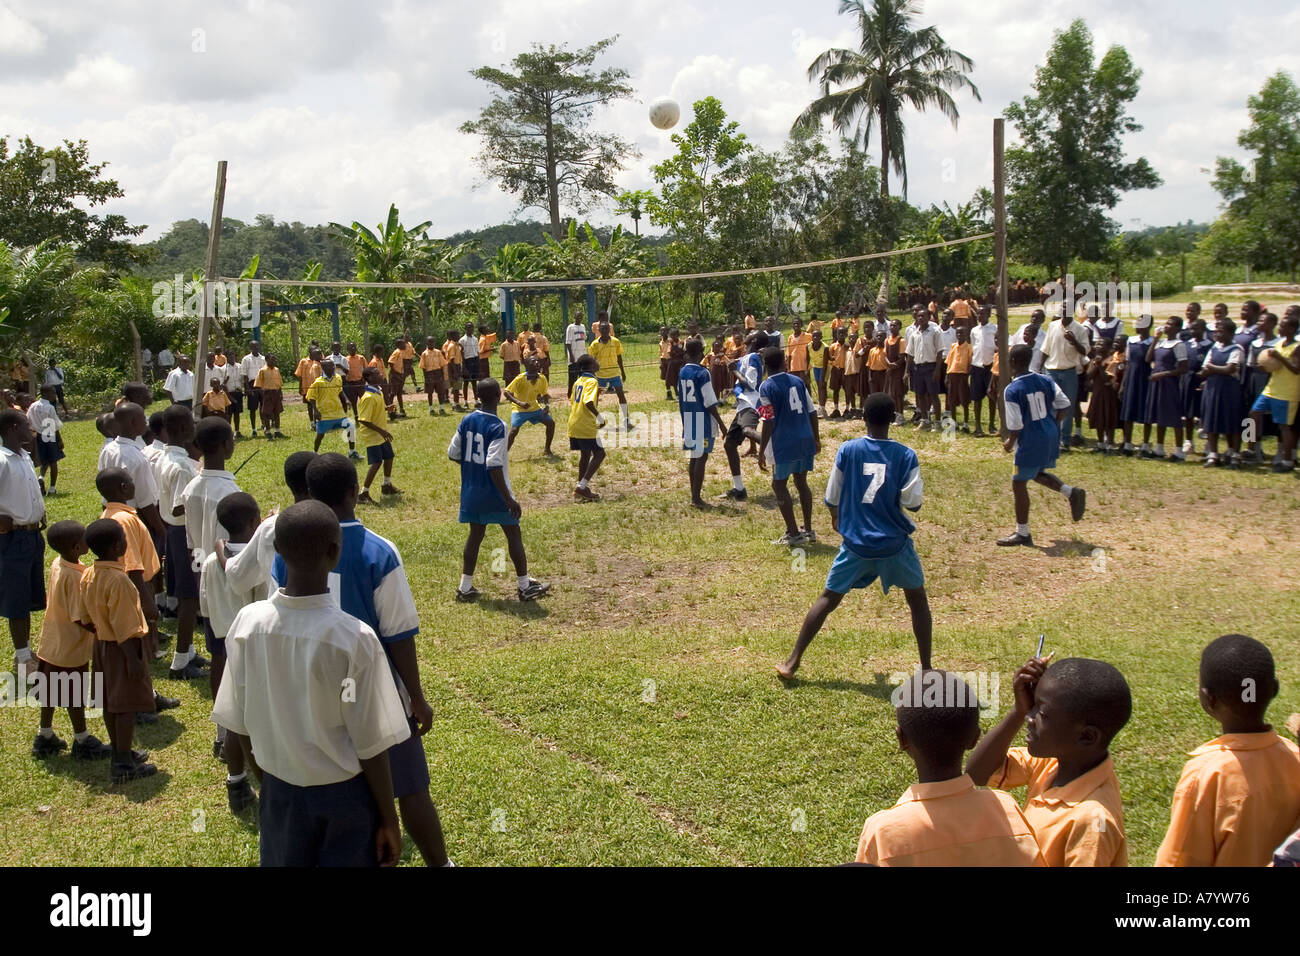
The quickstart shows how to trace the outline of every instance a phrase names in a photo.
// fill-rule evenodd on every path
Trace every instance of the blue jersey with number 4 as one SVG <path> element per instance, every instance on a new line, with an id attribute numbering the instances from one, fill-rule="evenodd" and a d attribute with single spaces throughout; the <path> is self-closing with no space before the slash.
<path id="1" fill-rule="evenodd" d="M 905 545 L 915 527 L 905 510 L 918 510 L 922 500 L 922 486 L 917 455 L 912 449 L 898 442 L 864 437 L 847 441 L 838 449 L 824 497 L 826 503 L 837 508 L 837 525 L 845 547 L 861 558 L 882 558 L 894 555 Z"/>
<path id="2" fill-rule="evenodd" d="M 494 414 L 476 410 L 461 420 L 448 449 L 448 457 L 460 463 L 461 475 L 460 510 L 467 514 L 495 513 L 507 511 L 506 502 L 492 481 L 490 471 L 500 467 L 507 488 L 510 488 L 507 457 L 507 433 L 504 422 Z"/>
<path id="3" fill-rule="evenodd" d="M 1056 416 L 1057 412 L 1070 406 L 1070 400 L 1059 386 L 1047 375 L 1030 372 L 1016 378 L 1005 388 L 1005 424 L 1009 431 L 1019 432 L 1014 459 L 1016 466 L 1045 467 L 1055 462 L 1058 457 L 1060 444 L 1060 428 Z"/>
<path id="4" fill-rule="evenodd" d="M 812 405 L 808 392 L 801 379 L 787 371 L 770 376 L 760 387 L 758 412 L 761 419 L 774 422 L 770 445 L 772 461 L 781 463 L 802 461 L 815 455 L 815 442 L 810 417 Z"/>

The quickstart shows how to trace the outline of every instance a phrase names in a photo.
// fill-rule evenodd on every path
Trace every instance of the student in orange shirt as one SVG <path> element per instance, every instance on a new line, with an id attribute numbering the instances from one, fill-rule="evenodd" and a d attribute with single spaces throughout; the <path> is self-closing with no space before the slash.
<path id="1" fill-rule="evenodd" d="M 786 346 L 787 368 L 790 373 L 795 375 L 803 381 L 805 388 L 811 388 L 811 384 L 809 372 L 809 347 L 813 340 L 812 334 L 802 331 L 801 322 L 797 318 L 793 322 L 793 334 Z"/>
<path id="2" fill-rule="evenodd" d="M 846 340 L 847 332 L 842 326 L 834 327 L 835 340 L 828 348 L 830 366 L 829 385 L 833 407 L 828 419 L 838 419 L 842 417 L 839 408 L 839 396 L 844 384 L 848 345 Z"/>
<path id="3" fill-rule="evenodd" d="M 521 348 L 516 338 L 514 329 L 505 332 L 505 340 L 500 343 L 500 357 L 503 364 L 502 381 L 506 383 L 512 382 L 520 374 Z"/>
<path id="4" fill-rule="evenodd" d="M 972 348 L 969 339 L 969 331 L 966 324 L 956 326 L 956 341 L 950 348 L 946 358 L 947 386 L 947 415 L 955 421 L 957 408 L 962 410 L 964 419 L 961 431 L 970 432 L 970 396 L 969 379 Z"/>
<path id="5" fill-rule="evenodd" d="M 1127 866 L 1127 853 L 1120 790 L 1108 745 L 1131 715 L 1131 692 L 1120 671 L 1105 662 L 1080 658 L 1065 659 L 1048 666 L 1048 658 L 1031 658 L 1013 677 L 1014 706 L 1011 712 L 981 740 L 967 762 L 967 772 L 975 783 L 1005 790 L 1028 785 L 1024 812 L 1048 866 Z M 1027 723 L 1026 747 L 1010 747 L 1022 725 Z"/>
<path id="6" fill-rule="evenodd" d="M 148 752 L 132 749 L 136 713 L 152 712 L 154 705 L 154 693 L 147 660 L 145 640 L 149 627 L 142 610 L 137 590 L 123 568 L 122 559 L 127 549 L 126 537 L 119 522 L 100 518 L 86 528 L 85 541 L 98 560 L 83 573 L 79 590 L 79 621 L 94 630 L 95 636 L 93 655 L 95 672 L 103 675 L 104 687 L 102 706 L 111 744 L 110 780 L 115 784 L 154 775 L 157 767 L 147 762 Z"/>
<path id="7" fill-rule="evenodd" d="M 393 403 L 388 377 L 388 364 L 385 358 L 385 350 L 383 346 L 376 344 L 372 350 L 372 355 L 367 367 L 378 369 L 380 378 L 379 386 L 383 395 L 386 407 L 391 411 Z"/>
<path id="8" fill-rule="evenodd" d="M 666 400 L 673 400 L 674 396 L 672 390 L 668 385 L 668 370 L 671 352 L 671 344 L 669 340 L 669 330 L 667 326 L 660 326 L 660 338 L 658 345 L 660 379 L 664 383 Z"/>
<path id="9" fill-rule="evenodd" d="M 885 333 L 877 332 L 874 339 L 874 343 L 868 353 L 867 367 L 869 378 L 869 389 L 868 394 L 887 393 L 888 389 L 887 381 L 890 368 Z"/>
<path id="10" fill-rule="evenodd" d="M 531 331 L 532 338 L 535 339 L 537 349 L 540 351 L 541 361 L 541 374 L 549 379 L 550 369 L 550 343 L 548 338 L 543 334 L 541 322 L 535 322 Z"/>
<path id="11" fill-rule="evenodd" d="M 907 789 L 894 806 L 868 817 L 859 840 L 856 862 L 882 866 L 954 866 L 1029 867 L 1045 865 L 1034 834 L 1014 799 L 1004 792 L 979 788 L 962 770 L 962 757 L 979 739 L 980 704 L 974 692 L 958 675 L 931 669 L 911 676 L 893 695 L 897 723 L 896 735 L 900 749 L 915 763 L 918 782 Z"/>
<path id="12" fill-rule="evenodd" d="M 203 396 L 201 404 L 202 410 L 200 415 L 204 418 L 214 416 L 229 420 L 228 410 L 231 404 L 231 400 L 219 378 L 213 377 L 209 384 L 209 389 Z"/>
<path id="13" fill-rule="evenodd" d="M 859 350 L 859 341 L 855 332 L 848 332 L 844 350 L 843 381 L 845 396 L 845 409 L 843 417 L 847 419 L 860 417 L 861 413 L 856 407 L 857 403 L 862 362 L 862 356 Z"/>
<path id="14" fill-rule="evenodd" d="M 266 365 L 258 371 L 254 384 L 261 394 L 261 404 L 260 409 L 266 438 L 284 438 L 279 425 L 283 407 L 283 381 L 276 357 L 273 353 L 267 353 L 266 358 Z"/>
<path id="15" fill-rule="evenodd" d="M 90 695 L 90 662 L 93 655 L 95 633 L 77 622 L 80 615 L 79 587 L 85 568 L 79 560 L 88 550 L 84 540 L 85 529 L 79 522 L 64 520 L 51 525 L 46 533 L 47 542 L 59 555 L 51 565 L 46 606 L 37 651 L 37 671 L 46 678 L 38 733 L 32 745 L 32 756 L 37 759 L 48 757 L 67 749 L 67 743 L 53 732 L 53 718 L 56 707 L 61 706 L 67 709 L 74 736 L 71 754 L 74 759 L 87 760 L 108 759 L 112 749 L 87 731 L 85 716 L 86 702 Z M 57 687 L 62 693 L 51 693 Z"/>
<path id="16" fill-rule="evenodd" d="M 719 405 L 723 404 L 724 396 L 730 392 L 731 384 L 728 358 L 726 354 L 724 336 L 720 335 L 715 338 L 711 352 L 705 355 L 706 367 L 710 370 L 711 383 L 714 389 L 715 395 L 718 399 Z"/>
<path id="17" fill-rule="evenodd" d="M 497 344 L 498 337 L 496 332 L 490 331 L 486 325 L 479 325 L 479 380 L 492 377 L 490 371 L 491 358 Z"/>
<path id="18" fill-rule="evenodd" d="M 744 318 L 744 328 L 746 333 L 747 333 L 757 330 L 757 324 L 755 316 L 752 311 L 746 311 Z"/>
<path id="19" fill-rule="evenodd" d="M 895 425 L 902 425 L 904 421 L 903 412 L 906 393 L 906 384 L 905 380 L 906 364 L 903 354 L 904 345 L 901 330 L 901 320 L 894 319 L 889 322 L 889 336 L 885 339 L 886 353 L 889 364 L 887 375 L 887 390 L 895 404 L 896 412 Z"/>
<path id="20" fill-rule="evenodd" d="M 395 341 L 393 350 L 388 358 L 390 402 L 395 399 L 398 410 L 394 417 L 406 418 L 403 399 L 405 378 L 405 342 L 400 336 Z"/>
<path id="21" fill-rule="evenodd" d="M 453 411 L 462 411 L 466 408 L 462 403 L 462 390 L 467 398 L 468 392 L 462 385 L 463 351 L 459 343 L 459 337 L 454 329 L 448 329 L 442 350 L 446 362 L 448 387 L 452 395 Z"/>
<path id="22" fill-rule="evenodd" d="M 417 354 L 408 333 L 401 336 L 401 343 L 403 362 L 403 373 L 406 379 L 414 382 L 414 367 Z"/>
<path id="23" fill-rule="evenodd" d="M 1265 644 L 1244 635 L 1228 634 L 1214 640 L 1201 652 L 1199 699 L 1202 709 L 1221 725 L 1222 734 L 1193 751 L 1183 769 L 1172 801 L 1170 825 L 1156 856 L 1155 866 L 1268 866 L 1274 851 L 1300 822 L 1300 753 L 1295 744 L 1280 737 L 1265 720 L 1267 708 L 1279 691 L 1273 658 Z"/>
<path id="24" fill-rule="evenodd" d="M 322 355 L 318 349 L 312 348 L 308 351 L 308 356 L 300 360 L 295 370 L 294 374 L 299 383 L 299 391 L 304 401 L 307 389 L 314 380 L 320 376 L 320 360 Z"/>
<path id="25" fill-rule="evenodd" d="M 345 374 L 344 393 L 355 414 L 357 410 L 357 403 L 365 388 L 363 373 L 367 365 L 365 358 L 358 351 L 355 342 L 347 342 L 346 367 L 338 369 Z"/>
<path id="26" fill-rule="evenodd" d="M 437 347 L 436 340 L 433 336 L 427 336 L 425 342 L 425 348 L 419 357 L 419 363 L 423 376 L 423 381 L 430 415 L 440 414 L 445 416 L 446 412 L 442 406 L 447 402 L 448 396 L 444 373 L 447 362 L 442 350 Z M 435 396 L 438 402 L 437 411 L 434 406 Z"/>

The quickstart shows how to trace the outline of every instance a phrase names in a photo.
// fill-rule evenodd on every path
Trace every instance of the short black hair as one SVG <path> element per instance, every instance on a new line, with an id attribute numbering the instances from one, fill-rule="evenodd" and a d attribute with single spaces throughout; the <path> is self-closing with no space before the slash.
<path id="1" fill-rule="evenodd" d="M 501 397 L 501 384 L 494 378 L 483 378 L 477 383 L 476 392 L 479 399 L 488 403 L 499 402 Z"/>
<path id="2" fill-rule="evenodd" d="M 1233 705 L 1245 702 L 1242 691 L 1248 687 L 1254 690 L 1254 704 L 1267 706 L 1274 694 L 1276 679 L 1274 659 L 1268 648 L 1258 640 L 1242 634 L 1227 634 L 1214 639 L 1202 651 L 1200 663 L 1200 684 L 1218 700 Z"/>
<path id="3" fill-rule="evenodd" d="M 783 371 L 785 366 L 785 354 L 783 350 L 775 346 L 771 346 L 762 350 L 760 354 L 765 368 L 770 372 L 774 374 Z"/>
<path id="4" fill-rule="evenodd" d="M 20 426 L 29 422 L 27 416 L 20 410 L 11 408 L 0 411 L 0 434 L 7 434 Z"/>
<path id="5" fill-rule="evenodd" d="M 864 417 L 868 425 L 880 426 L 893 424 L 897 409 L 891 396 L 883 392 L 876 392 L 869 395 L 864 406 Z"/>
<path id="6" fill-rule="evenodd" d="M 105 559 L 105 555 L 113 551 L 119 542 L 125 546 L 125 532 L 119 523 L 112 519 L 99 519 L 92 522 L 85 530 L 84 536 L 87 546 L 99 559 Z"/>
<path id="7" fill-rule="evenodd" d="M 933 762 L 956 763 L 979 732 L 980 704 L 976 694 L 958 674 L 935 669 L 910 675 L 896 696 L 896 714 L 899 727 L 913 744 Z"/>
<path id="8" fill-rule="evenodd" d="M 163 428 L 168 432 L 169 439 L 176 438 L 185 430 L 193 428 L 193 413 L 191 409 L 179 404 L 173 404 L 160 413 Z"/>
<path id="9" fill-rule="evenodd" d="M 111 500 L 111 496 L 119 493 L 123 484 L 131 479 L 130 475 L 125 469 L 113 467 L 100 470 L 95 477 L 95 486 L 100 495 L 107 500 Z"/>
<path id="10" fill-rule="evenodd" d="M 1042 679 L 1051 679 L 1053 687 L 1058 690 L 1061 705 L 1069 716 L 1096 727 L 1103 736 L 1103 747 L 1107 745 L 1129 720 L 1132 708 L 1131 691 L 1121 672 L 1111 664 L 1098 660 L 1083 658 L 1066 658 L 1050 664 Z"/>
<path id="11" fill-rule="evenodd" d="M 760 352 L 768 346 L 769 338 L 766 331 L 758 330 L 749 334 L 747 339 L 747 343 L 751 351 Z"/>
<path id="12" fill-rule="evenodd" d="M 276 551 L 290 567 L 300 563 L 307 563 L 319 557 L 323 548 L 332 541 L 341 541 L 341 533 L 338 520 L 332 509 L 320 501 L 307 500 L 291 505 L 278 514 L 275 524 L 274 545 Z"/>
<path id="13" fill-rule="evenodd" d="M 698 360 L 702 358 L 704 353 L 704 344 L 701 339 L 691 338 L 686 342 L 685 349 L 685 353 L 687 357 L 693 360 Z"/>
<path id="14" fill-rule="evenodd" d="M 260 510 L 257 502 L 252 495 L 242 491 L 230 494 L 221 499 L 216 508 L 216 519 L 230 533 L 235 533 L 242 529 L 259 523 L 261 518 Z"/>
<path id="15" fill-rule="evenodd" d="M 111 439 L 117 437 L 116 421 L 112 412 L 106 412 L 96 416 L 95 425 L 97 430 L 104 438 Z M 0 426 L 0 431 L 4 430 L 3 426 Z M 4 418 L 0 418 L 1 423 Z"/>
<path id="16" fill-rule="evenodd" d="M 211 454 L 220 450 L 226 442 L 233 440 L 233 431 L 230 425 L 225 419 L 218 417 L 209 417 L 198 421 L 195 430 L 195 444 L 203 454 Z"/>
<path id="17" fill-rule="evenodd" d="M 121 387 L 121 395 L 132 402 L 145 406 L 151 403 L 153 399 L 153 394 L 151 388 L 142 382 L 127 382 Z"/>
<path id="18" fill-rule="evenodd" d="M 588 353 L 579 356 L 574 366 L 580 371 L 589 371 L 593 372 L 599 370 L 599 361 L 592 355 Z"/>
<path id="19" fill-rule="evenodd" d="M 159 411 L 151 414 L 148 419 L 148 429 L 155 437 L 165 429 L 165 424 L 163 411 Z"/>
<path id="20" fill-rule="evenodd" d="M 358 488 L 356 468 L 351 460 L 339 453 L 328 453 L 317 456 L 306 468 L 306 479 L 308 490 L 312 498 L 332 508 L 342 505 L 348 493 Z"/>
<path id="21" fill-rule="evenodd" d="M 61 554 L 72 548 L 84 539 L 86 530 L 84 526 L 73 520 L 61 520 L 49 526 L 46 532 L 46 538 L 50 547 Z"/>
<path id="22" fill-rule="evenodd" d="M 316 452 L 303 450 L 291 453 L 286 459 L 283 466 L 283 473 L 286 484 L 297 499 L 306 497 L 309 493 L 306 476 L 309 465 L 319 456 Z"/>
<path id="23" fill-rule="evenodd" d="M 116 423 L 120 429 L 124 428 L 127 422 L 134 418 L 137 413 L 143 416 L 144 410 L 140 405 L 131 401 L 126 401 L 116 406 L 112 414 Z"/>
<path id="24" fill-rule="evenodd" d="M 1012 346 L 1009 352 L 1009 359 L 1011 368 L 1028 367 L 1032 359 L 1033 347 L 1027 344 L 1022 343 Z"/>

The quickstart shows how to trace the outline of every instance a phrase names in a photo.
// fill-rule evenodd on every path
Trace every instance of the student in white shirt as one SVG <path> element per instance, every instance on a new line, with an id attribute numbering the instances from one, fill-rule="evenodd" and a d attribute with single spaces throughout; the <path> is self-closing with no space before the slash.
<path id="1" fill-rule="evenodd" d="M 0 414 L 0 582 L 0 616 L 7 618 L 17 667 L 28 667 L 32 656 L 29 646 L 31 612 L 44 610 L 46 603 L 44 552 L 45 505 L 36 472 L 26 448 L 33 439 L 31 425 L 26 415 L 19 409 L 4 409 Z"/>
<path id="2" fill-rule="evenodd" d="M 290 506 L 277 518 L 276 550 L 286 562 L 286 584 L 267 600 L 246 606 L 236 617 L 226 636 L 227 665 L 211 718 L 235 736 L 262 785 L 259 812 L 260 861 L 263 866 L 354 866 L 395 865 L 401 850 L 401 834 L 395 807 L 387 751 L 411 734 L 383 649 L 372 628 L 341 610 L 329 592 L 328 580 L 342 550 L 339 522 L 329 507 L 307 500 Z"/>
<path id="3" fill-rule="evenodd" d="M 164 390 L 168 393 L 172 403 L 189 407 L 193 406 L 195 384 L 193 372 L 189 369 L 189 357 L 182 355 L 179 359 L 179 365 L 167 374 L 164 385 Z"/>
<path id="4" fill-rule="evenodd" d="M 27 409 L 27 416 L 35 435 L 36 462 L 39 466 L 41 481 L 45 479 L 47 467 L 50 473 L 50 480 L 45 489 L 45 494 L 55 495 L 58 475 L 58 462 L 65 457 L 61 431 L 62 425 L 53 402 L 55 397 L 54 388 L 48 384 L 41 387 L 39 398 Z"/>
<path id="5" fill-rule="evenodd" d="M 272 568 L 275 555 L 274 538 L 277 514 L 274 512 L 264 519 L 253 534 L 248 545 L 237 553 L 227 553 L 222 540 L 217 542 L 216 551 L 220 560 L 224 561 L 225 572 L 233 587 L 244 592 L 262 586 L 274 591 Z M 296 502 L 310 500 L 306 477 L 307 468 L 317 456 L 315 452 L 303 450 L 290 454 L 284 463 L 283 470 L 285 482 Z"/>
<path id="6" fill-rule="evenodd" d="M 142 408 L 133 402 L 123 402 L 112 412 L 117 429 L 117 437 L 103 446 L 99 453 L 97 470 L 102 471 L 109 468 L 121 468 L 129 474 L 135 486 L 134 497 L 125 503 L 135 509 L 142 522 L 147 526 L 157 545 L 165 531 L 159 511 L 159 497 L 153 469 L 137 440 L 148 430 L 148 423 Z"/>
<path id="7" fill-rule="evenodd" d="M 1031 315 L 1031 321 L 1019 327 L 1010 344 L 1013 348 L 1016 344 L 1030 344 L 1033 349 L 1029 371 L 1039 373 L 1043 371 L 1044 349 L 1046 334 L 1044 327 L 1046 316 L 1042 309 L 1035 309 Z M 1026 330 L 1032 330 L 1033 334 L 1032 340 L 1026 337 Z"/>
<path id="8" fill-rule="evenodd" d="M 189 457 L 188 448 L 194 439 L 195 424 L 191 411 L 174 404 L 163 412 L 163 430 L 167 443 L 156 467 L 158 481 L 159 511 L 164 524 L 165 582 L 167 598 L 174 602 L 177 624 L 177 635 L 173 663 L 175 669 L 184 669 L 193 659 L 193 635 L 199 608 L 199 585 L 193 554 L 188 544 L 184 513 L 183 496 L 185 490 L 198 473 L 197 463 Z"/>
<path id="9" fill-rule="evenodd" d="M 568 388 L 571 395 L 574 382 L 578 376 L 575 365 L 580 356 L 587 354 L 587 334 L 586 327 L 576 316 L 565 331 L 565 346 L 567 355 L 568 371 Z"/>
<path id="10" fill-rule="evenodd" d="M 982 305 L 977 311 L 977 323 L 971 330 L 972 357 L 971 362 L 971 396 L 975 404 L 976 422 L 975 436 L 982 435 L 982 406 L 985 399 L 989 398 L 989 433 L 995 435 L 998 404 L 997 399 L 989 397 L 992 383 L 991 366 L 997 354 L 997 325 L 990 321 L 991 309 Z"/>
<path id="11" fill-rule="evenodd" d="M 57 357 L 52 356 L 43 377 L 43 385 L 52 387 L 57 401 L 65 414 L 69 414 L 64 395 L 64 387 L 66 383 L 66 373 L 58 364 Z"/>
<path id="12" fill-rule="evenodd" d="M 224 468 L 234 449 L 234 436 L 229 424 L 219 416 L 200 420 L 195 429 L 194 443 L 203 455 L 203 467 L 187 485 L 178 499 L 178 507 L 183 510 L 188 548 L 196 561 L 201 562 L 214 550 L 216 539 L 223 536 L 217 532 L 216 507 L 223 498 L 240 490 L 232 473 Z"/>
<path id="13" fill-rule="evenodd" d="M 241 379 L 250 422 L 251 433 L 255 438 L 257 430 L 258 413 L 261 406 L 261 390 L 256 387 L 257 374 L 267 365 L 266 358 L 262 353 L 260 342 L 253 340 L 249 346 L 249 353 L 243 356 L 239 363 L 239 374 Z M 346 364 L 340 367 L 346 370 Z"/>
<path id="14" fill-rule="evenodd" d="M 905 339 L 904 354 L 907 363 L 912 389 L 915 395 L 919 429 L 927 431 L 930 427 L 931 406 L 937 418 L 939 410 L 939 389 L 941 378 L 941 367 L 938 363 L 941 357 L 942 341 L 940 330 L 929 322 L 929 316 L 923 311 L 918 310 L 913 312 L 914 322 L 909 328 Z"/>

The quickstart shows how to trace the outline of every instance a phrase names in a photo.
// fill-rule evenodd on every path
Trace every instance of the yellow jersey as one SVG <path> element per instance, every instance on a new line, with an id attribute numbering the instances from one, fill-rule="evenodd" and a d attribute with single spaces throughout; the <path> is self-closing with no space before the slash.
<path id="1" fill-rule="evenodd" d="M 598 429 L 595 416 L 587 407 L 587 403 L 598 404 L 600 389 L 596 378 L 588 374 L 583 374 L 575 381 L 572 392 L 568 426 L 568 433 L 571 438 L 593 439 L 597 437 Z"/>
<path id="2" fill-rule="evenodd" d="M 587 352 L 596 358 L 599 364 L 599 368 L 596 374 L 598 378 L 607 379 L 620 376 L 619 360 L 623 354 L 623 347 L 621 341 L 617 338 L 612 336 L 607 342 L 603 342 L 598 338 L 593 340 L 588 346 Z"/>
<path id="3" fill-rule="evenodd" d="M 359 400 L 357 413 L 358 423 L 366 422 L 386 430 L 388 416 L 382 393 L 379 389 L 368 385 Z M 379 432 L 358 424 L 357 437 L 365 448 L 384 444 L 385 440 Z"/>
<path id="4" fill-rule="evenodd" d="M 546 377 L 539 374 L 535 380 L 529 380 L 526 373 L 521 373 L 513 379 L 507 387 L 507 391 L 517 400 L 522 403 L 524 407 L 516 407 L 515 411 L 529 412 L 541 409 L 539 399 L 548 393 L 549 384 Z"/>
<path id="5" fill-rule="evenodd" d="M 345 417 L 341 397 L 343 386 L 343 377 L 337 373 L 329 378 L 322 376 L 314 380 L 306 391 L 306 401 L 315 402 L 318 415 L 321 420 L 337 420 Z"/>

